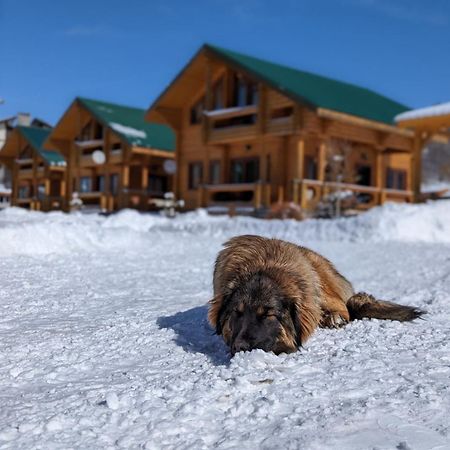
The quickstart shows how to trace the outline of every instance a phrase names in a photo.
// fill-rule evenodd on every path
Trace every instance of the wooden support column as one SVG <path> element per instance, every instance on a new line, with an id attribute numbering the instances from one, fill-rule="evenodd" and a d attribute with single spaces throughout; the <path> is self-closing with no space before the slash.
<path id="1" fill-rule="evenodd" d="M 384 171 L 384 156 L 383 149 L 377 147 L 376 152 L 376 157 L 375 186 L 379 191 L 378 204 L 384 204 L 384 197 L 382 191 L 384 187 L 384 180 L 385 176 Z"/>
<path id="2" fill-rule="evenodd" d="M 33 157 L 32 168 L 32 176 L 33 196 L 33 200 L 32 204 L 35 205 L 30 209 L 34 209 L 39 210 L 38 204 L 39 204 L 38 192 L 37 173 L 37 160 L 36 156 Z"/>
<path id="3" fill-rule="evenodd" d="M 104 180 L 104 186 L 105 204 L 106 202 L 105 209 L 108 211 L 110 211 L 109 205 L 113 202 L 110 201 L 111 193 L 110 173 L 111 165 L 110 159 L 111 157 L 111 135 L 109 130 L 103 125 L 103 131 L 104 141 L 103 150 L 105 154 L 104 173 L 103 172 Z"/>
<path id="4" fill-rule="evenodd" d="M 296 166 L 295 177 L 299 179 L 303 179 L 304 169 L 305 144 L 305 140 L 302 136 L 302 138 L 300 138 L 297 144 L 296 155 L 297 162 Z"/>
<path id="5" fill-rule="evenodd" d="M 413 202 L 417 203 L 421 201 L 421 189 L 422 167 L 422 148 L 425 141 L 422 137 L 420 131 L 416 131 L 414 141 L 413 152 L 411 156 L 411 189 L 413 192 Z"/>
<path id="6" fill-rule="evenodd" d="M 259 83 L 258 85 L 259 97 L 258 95 L 259 100 L 258 105 L 258 115 L 257 119 L 258 123 L 258 131 L 262 136 L 266 130 L 266 118 L 267 96 L 267 89 L 263 83 Z"/>
<path id="7" fill-rule="evenodd" d="M 318 151 L 318 168 L 317 177 L 319 181 L 324 182 L 325 180 L 327 152 L 327 143 L 325 140 L 321 140 Z"/>
<path id="8" fill-rule="evenodd" d="M 304 168 L 305 146 L 305 138 L 301 136 L 298 141 L 296 146 L 295 164 L 294 177 L 292 181 L 292 199 L 295 203 L 299 203 L 299 192 L 298 192 L 300 184 L 304 177 Z"/>

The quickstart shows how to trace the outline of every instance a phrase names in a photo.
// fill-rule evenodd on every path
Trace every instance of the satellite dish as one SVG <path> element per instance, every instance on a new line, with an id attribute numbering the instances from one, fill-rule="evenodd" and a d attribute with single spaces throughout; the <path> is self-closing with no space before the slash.
<path id="1" fill-rule="evenodd" d="M 97 150 L 92 153 L 92 159 L 96 165 L 97 164 L 100 165 L 105 163 L 106 159 L 105 153 L 104 152 L 100 150 Z"/>
<path id="2" fill-rule="evenodd" d="M 175 161 L 171 159 L 168 159 L 164 161 L 163 166 L 164 169 L 167 174 L 171 175 L 176 173 L 177 167 L 177 166 Z"/>

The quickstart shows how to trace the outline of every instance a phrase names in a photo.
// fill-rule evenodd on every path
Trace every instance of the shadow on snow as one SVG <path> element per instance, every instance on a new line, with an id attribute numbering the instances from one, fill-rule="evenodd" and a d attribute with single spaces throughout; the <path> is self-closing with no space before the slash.
<path id="1" fill-rule="evenodd" d="M 193 353 L 200 353 L 205 355 L 216 365 L 227 365 L 230 360 L 228 350 L 221 337 L 217 337 L 207 321 L 207 306 L 204 305 L 181 312 L 173 314 L 175 315 L 159 317 L 157 321 L 158 326 L 163 329 L 172 329 L 176 335 L 174 340 L 176 344 L 182 347 L 186 352 Z"/>

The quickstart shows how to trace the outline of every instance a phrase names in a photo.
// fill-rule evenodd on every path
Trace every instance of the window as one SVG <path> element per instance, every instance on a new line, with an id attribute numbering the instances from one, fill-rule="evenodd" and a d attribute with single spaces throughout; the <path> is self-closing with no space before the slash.
<path id="1" fill-rule="evenodd" d="M 317 163 L 315 158 L 309 155 L 306 155 L 304 159 L 304 170 L 303 177 L 307 179 L 313 180 L 317 179 Z"/>
<path id="2" fill-rule="evenodd" d="M 22 199 L 29 198 L 30 194 L 30 190 L 29 186 L 19 186 L 18 193 L 18 198 Z"/>
<path id="3" fill-rule="evenodd" d="M 239 75 L 235 75 L 234 80 L 233 106 L 243 106 L 256 105 L 258 102 L 258 84 L 244 77 Z"/>
<path id="4" fill-rule="evenodd" d="M 92 139 L 91 138 L 91 121 L 89 121 L 82 129 L 78 137 L 78 140 L 83 141 Z"/>
<path id="5" fill-rule="evenodd" d="M 167 191 L 167 177 L 165 176 L 150 174 L 148 178 L 148 191 L 154 193 L 161 194 Z"/>
<path id="6" fill-rule="evenodd" d="M 212 184 L 219 184 L 221 179 L 221 164 L 219 160 L 214 160 L 210 162 L 209 179 L 209 183 Z"/>
<path id="7" fill-rule="evenodd" d="M 190 190 L 197 189 L 199 186 L 203 181 L 203 164 L 199 162 L 194 162 L 196 163 L 190 163 L 188 169 L 188 187 Z"/>
<path id="8" fill-rule="evenodd" d="M 32 150 L 30 146 L 28 146 L 20 153 L 19 158 L 21 160 L 33 159 L 32 158 Z"/>
<path id="9" fill-rule="evenodd" d="M 119 175 L 116 173 L 110 175 L 110 191 L 112 195 L 117 195 L 118 191 L 119 181 Z"/>
<path id="10" fill-rule="evenodd" d="M 191 109 L 190 114 L 190 123 L 193 124 L 197 124 L 201 123 L 204 109 L 204 99 L 203 97 L 196 103 L 195 103 Z"/>
<path id="11" fill-rule="evenodd" d="M 80 178 L 80 192 L 84 193 L 91 192 L 92 192 L 92 181 L 91 177 L 90 177 L 85 176 Z"/>
<path id="12" fill-rule="evenodd" d="M 121 153 L 122 151 L 122 144 L 120 143 L 113 143 L 111 149 L 111 154 L 116 155 Z"/>
<path id="13" fill-rule="evenodd" d="M 225 107 L 224 102 L 224 86 L 223 79 L 220 79 L 215 85 L 213 89 L 213 109 L 217 110 Z"/>
<path id="14" fill-rule="evenodd" d="M 46 195 L 46 191 L 45 184 L 39 184 L 37 187 L 37 193 L 38 199 L 42 200 Z"/>
<path id="15" fill-rule="evenodd" d="M 105 190 L 105 177 L 102 175 L 100 175 L 96 177 L 96 191 L 100 192 L 104 192 Z"/>
<path id="16" fill-rule="evenodd" d="M 271 182 L 271 156 L 269 153 L 266 157 L 266 180 L 267 182 Z"/>
<path id="17" fill-rule="evenodd" d="M 101 124 L 97 123 L 95 123 L 94 132 L 94 139 L 103 139 L 103 127 Z"/>
<path id="18" fill-rule="evenodd" d="M 386 174 L 386 187 L 391 189 L 406 190 L 407 175 L 405 170 L 394 169 L 388 168 Z"/>
<path id="19" fill-rule="evenodd" d="M 271 119 L 281 119 L 291 117 L 293 114 L 293 108 L 292 106 L 289 106 L 285 107 L 279 108 L 272 110 L 271 115 Z"/>
<path id="20" fill-rule="evenodd" d="M 230 178 L 231 183 L 249 183 L 256 182 L 259 178 L 259 162 L 258 158 L 249 158 L 247 159 L 236 159 L 231 161 L 231 165 Z"/>

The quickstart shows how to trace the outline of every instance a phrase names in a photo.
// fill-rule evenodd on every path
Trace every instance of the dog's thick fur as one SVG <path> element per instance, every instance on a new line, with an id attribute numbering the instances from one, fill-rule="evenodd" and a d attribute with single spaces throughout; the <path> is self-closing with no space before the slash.
<path id="1" fill-rule="evenodd" d="M 222 336 L 233 354 L 238 351 L 258 348 L 278 354 L 284 352 L 294 352 L 307 340 L 317 327 L 339 327 L 354 319 L 369 318 L 409 321 L 421 316 L 424 312 L 417 308 L 379 300 L 366 293 L 355 293 L 349 281 L 339 274 L 330 261 L 311 250 L 280 240 L 247 235 L 232 238 L 218 255 L 215 265 L 213 285 L 214 296 L 210 303 L 208 318 L 216 333 Z"/>

